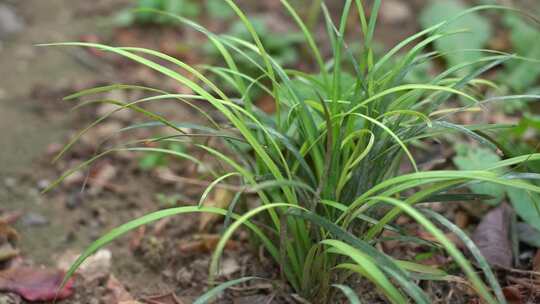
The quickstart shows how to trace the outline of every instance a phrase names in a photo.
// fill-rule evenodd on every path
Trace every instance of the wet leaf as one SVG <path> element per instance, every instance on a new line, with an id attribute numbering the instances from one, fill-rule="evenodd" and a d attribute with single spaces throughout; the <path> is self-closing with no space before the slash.
<path id="1" fill-rule="evenodd" d="M 512 244 L 510 230 L 512 215 L 512 209 L 506 204 L 503 204 L 487 213 L 475 231 L 472 238 L 483 255 L 490 264 L 510 268 L 512 265 L 513 256 L 512 251 Z"/>
<path id="2" fill-rule="evenodd" d="M 68 281 L 63 288 L 59 290 L 64 277 L 64 272 L 59 270 L 27 267 L 15 267 L 0 272 L 0 291 L 6 291 L 16 293 L 28 301 L 51 301 L 55 299 L 61 300 L 70 297 L 73 292 L 73 280 Z"/>

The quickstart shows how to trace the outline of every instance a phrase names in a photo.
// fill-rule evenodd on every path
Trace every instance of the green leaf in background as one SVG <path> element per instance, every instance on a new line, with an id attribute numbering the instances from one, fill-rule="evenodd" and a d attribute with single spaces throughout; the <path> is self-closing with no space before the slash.
<path id="1" fill-rule="evenodd" d="M 148 152 L 141 157 L 139 161 L 139 168 L 143 170 L 149 170 L 167 165 L 167 156 L 162 153 L 152 152 Z M 163 148 L 169 149 L 173 151 L 181 153 L 185 153 L 186 149 L 184 145 L 174 142 L 164 146 Z"/>
<path id="2" fill-rule="evenodd" d="M 163 155 L 164 154 L 151 152 L 143 156 L 139 161 L 139 165 L 140 169 L 144 170 L 148 170 L 165 165 L 166 161 Z"/>
<path id="3" fill-rule="evenodd" d="M 162 0 L 138 0 L 137 3 L 137 8 L 146 8 L 159 10 L 162 9 L 161 4 L 162 4 Z M 139 22 L 145 23 L 150 22 L 156 18 L 154 13 L 148 12 L 140 12 L 135 15 L 135 19 Z"/>
<path id="4" fill-rule="evenodd" d="M 219 0 L 206 0 L 206 7 L 208 15 L 213 18 L 218 19 L 224 20 L 225 19 L 229 19 L 235 16 L 234 12 L 231 8 L 225 1 Z"/>
<path id="5" fill-rule="evenodd" d="M 199 16 L 201 12 L 201 8 L 199 4 L 196 3 L 199 1 L 179 0 L 162 0 L 162 8 L 165 12 L 170 13 L 176 15 L 192 18 Z"/>
<path id="6" fill-rule="evenodd" d="M 500 160 L 500 157 L 492 151 L 484 148 L 470 147 L 463 145 L 458 145 L 456 148 L 457 155 L 453 160 L 454 164 L 461 170 L 476 170 L 485 169 L 489 167 Z M 483 194 L 492 196 L 494 198 L 485 202 L 492 205 L 498 205 L 505 196 L 505 188 L 498 185 L 487 183 L 476 183 L 469 186 L 470 190 L 477 194 Z"/>
<path id="7" fill-rule="evenodd" d="M 513 206 L 517 214 L 525 221 L 530 225 L 539 230 L 540 230 L 540 195 L 521 190 L 511 188 L 507 188 L 508 195 Z"/>
<path id="8" fill-rule="evenodd" d="M 523 190 L 486 183 L 479 183 L 468 186 L 473 193 L 490 195 L 495 198 L 484 202 L 493 205 L 499 204 L 503 198 L 507 195 L 517 214 L 527 223 L 536 229 L 540 231 L 540 195 Z M 458 155 L 453 159 L 455 165 L 461 170 L 471 170 L 484 169 L 501 160 L 499 156 L 490 150 L 483 148 L 471 148 L 464 145 L 459 145 L 455 148 Z"/>
<path id="9" fill-rule="evenodd" d="M 434 44 L 437 51 L 444 53 L 451 52 L 445 55 L 448 65 L 452 66 L 471 61 L 477 60 L 483 56 L 478 52 L 455 52 L 459 50 L 483 48 L 488 41 L 491 35 L 491 27 L 488 21 L 481 16 L 475 13 L 471 13 L 464 16 L 451 23 L 445 27 L 445 32 L 450 32 L 464 30 L 469 32 L 456 34 L 437 40 Z M 456 0 L 439 0 L 437 1 L 432 1 L 430 5 L 421 13 L 420 22 L 423 28 L 427 28 L 435 24 L 453 18 L 468 8 L 460 1 Z"/>
<path id="10" fill-rule="evenodd" d="M 518 55 L 532 59 L 540 59 L 540 43 L 537 42 L 540 40 L 540 31 L 533 26 L 525 22 L 525 19 L 520 16 L 511 14 L 507 14 L 503 19 L 504 23 L 511 31 L 511 41 L 513 49 Z M 540 64 L 523 61 L 514 60 L 506 63 L 504 78 L 504 82 L 508 84 L 513 91 L 522 92 L 530 88 L 540 76 Z"/>

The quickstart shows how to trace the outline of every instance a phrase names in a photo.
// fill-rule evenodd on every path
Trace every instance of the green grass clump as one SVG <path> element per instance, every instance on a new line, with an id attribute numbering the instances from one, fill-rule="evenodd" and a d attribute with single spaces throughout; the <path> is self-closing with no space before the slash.
<path id="1" fill-rule="evenodd" d="M 165 126 L 177 131 L 177 135 L 150 139 L 156 141 L 190 143 L 193 149 L 201 149 L 223 164 L 224 172 L 209 171 L 215 180 L 204 194 L 201 203 L 216 184 L 236 180 L 245 190 L 238 193 L 228 210 L 201 205 L 159 210 L 114 229 L 91 245 L 67 273 L 69 277 L 87 257 L 116 238 L 137 227 L 171 215 L 207 212 L 225 216 L 227 225 L 213 255 L 210 270 L 211 284 L 218 273 L 220 259 L 226 243 L 240 227 L 248 228 L 280 267 L 283 279 L 301 296 L 317 303 L 332 303 L 342 293 L 353 303 L 359 303 L 363 295 L 355 295 L 349 279 L 353 275 L 369 280 L 390 303 L 431 303 L 429 296 L 417 285 L 420 280 L 444 280 L 450 277 L 442 270 L 398 259 L 378 249 L 381 233 L 388 229 L 402 236 L 405 241 L 417 240 L 392 222 L 401 214 L 409 216 L 439 241 L 431 247 L 445 251 L 462 271 L 478 295 L 487 303 L 505 303 L 502 291 L 488 265 L 465 234 L 441 215 L 416 207 L 418 203 L 454 200 L 469 200 L 475 196 L 455 194 L 451 191 L 477 181 L 540 194 L 540 187 L 529 181 L 534 175 L 500 170 L 540 158 L 540 154 L 507 157 L 482 170 L 468 171 L 420 171 L 410 149 L 413 144 L 451 133 L 467 135 L 495 151 L 499 145 L 488 133 L 502 127 L 497 125 L 460 125 L 450 122 L 453 114 L 476 108 L 493 101 L 511 101 L 519 98 L 512 96 L 483 99 L 479 86 L 490 82 L 477 78 L 486 71 L 518 56 L 484 50 L 474 50 L 488 54 L 481 59 L 452 66 L 426 83 L 405 83 L 406 75 L 418 65 L 442 55 L 436 52 L 424 53 L 428 45 L 444 37 L 458 33 L 444 31 L 451 20 L 434 25 L 404 40 L 379 59 L 373 53 L 373 36 L 381 1 L 374 1 L 369 19 L 361 0 L 345 0 L 340 21 L 336 25 L 323 2 L 322 10 L 332 51 L 331 59 L 323 58 L 314 36 L 287 0 L 280 1 L 301 31 L 312 55 L 305 63 L 317 66 L 315 73 L 283 68 L 268 52 L 249 19 L 232 0 L 224 0 L 236 13 L 250 34 L 249 39 L 213 34 L 194 22 L 181 17 L 175 17 L 177 21 L 206 35 L 223 57 L 224 66 L 202 69 L 234 83 L 235 92 L 227 94 L 198 69 L 179 60 L 152 50 L 130 47 L 116 47 L 87 43 L 63 43 L 59 45 L 91 47 L 123 56 L 175 80 L 191 89 L 194 94 L 171 94 L 156 89 L 122 85 L 115 85 L 87 90 L 68 97 L 74 99 L 96 93 L 120 89 L 138 89 L 148 92 L 148 97 L 127 103 L 111 100 L 85 101 L 83 105 L 106 102 L 147 115 L 151 122 L 126 128 Z M 173 99 L 193 107 L 208 121 L 208 125 L 190 125 L 174 122 L 143 108 L 144 103 Z M 123 151 L 159 152 L 202 163 L 185 152 L 162 148 L 152 148 L 136 145 L 150 140 L 140 139 L 128 145 L 107 150 L 63 175 L 52 187 L 73 172 L 112 152 Z M 363 37 L 361 53 L 352 53 L 345 40 L 349 18 L 359 18 Z M 270 115 L 258 109 L 250 98 L 250 92 L 255 86 L 274 97 L 276 114 Z M 469 261 L 445 235 L 440 227 L 445 227 L 461 237 L 472 253 L 475 262 Z M 244 212 L 237 206 L 241 197 L 257 193 L 259 205 Z M 214 288 L 196 303 L 203 303 L 225 288 L 252 278 L 243 278 Z M 248 60 L 261 76 L 253 77 L 238 69 L 238 60 Z M 209 104 L 226 121 L 218 123 L 198 105 Z M 220 146 L 200 144 L 194 139 L 203 136 L 220 138 Z M 448 101 L 458 97 L 467 102 L 467 107 L 448 108 Z M 462 14 L 488 9 L 503 9 L 497 6 L 482 6 L 468 10 Z M 85 129 L 69 143 L 59 157 L 69 149 L 88 129 Z M 399 170 L 404 160 L 410 164 L 410 172 Z M 483 274 L 478 274 L 472 263 L 479 265 Z M 107 114 L 89 127 L 106 119 Z M 402 51 L 398 61 L 393 59 Z"/>

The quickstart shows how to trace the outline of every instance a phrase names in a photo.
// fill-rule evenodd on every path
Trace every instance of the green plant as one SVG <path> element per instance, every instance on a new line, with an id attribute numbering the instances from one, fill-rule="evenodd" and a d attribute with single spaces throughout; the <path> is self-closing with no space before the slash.
<path id="1" fill-rule="evenodd" d="M 160 152 L 148 152 L 143 155 L 139 160 L 139 167 L 144 170 L 154 169 L 154 168 L 166 166 L 168 163 L 167 155 Z M 165 149 L 170 151 L 174 151 L 180 153 L 185 153 L 185 147 L 182 143 L 176 142 L 167 142 L 162 144 L 160 149 Z"/>
<path id="2" fill-rule="evenodd" d="M 204 0 L 206 1 L 190 0 L 137 0 L 134 8 L 121 11 L 115 18 L 117 25 L 128 26 L 135 23 L 142 24 L 169 24 L 174 23 L 174 18 L 149 12 L 144 12 L 145 9 L 159 10 L 171 14 L 191 18 L 196 18 L 200 16 L 203 11 L 211 18 L 221 20 L 225 20 L 234 16 L 234 13 L 226 3 L 222 1 Z"/>
<path id="3" fill-rule="evenodd" d="M 273 32 L 262 18 L 252 18 L 250 20 L 267 53 L 276 63 L 283 67 L 291 67 L 294 63 L 298 62 L 299 54 L 298 46 L 303 40 L 303 35 L 298 32 L 285 32 L 281 33 Z M 252 63 L 260 58 L 255 50 L 251 51 L 247 50 L 244 56 L 238 56 L 236 59 L 237 68 L 244 74 L 252 78 L 256 78 L 260 76 L 260 69 Z M 224 92 L 235 91 L 236 81 L 229 75 L 225 72 L 218 72 L 219 66 L 206 66 L 210 70 L 215 70 L 216 74 L 220 73 L 221 78 L 217 75 L 210 80 L 215 80 L 217 84 Z M 224 35 L 245 41 L 250 39 L 251 35 L 249 31 L 241 21 L 236 21 L 231 25 L 229 29 Z M 205 53 L 217 63 L 222 62 L 222 57 L 220 51 L 209 41 L 203 47 Z M 264 91 L 258 87 L 252 87 L 250 98 L 258 98 Z"/>
<path id="4" fill-rule="evenodd" d="M 137 0 L 136 3 L 135 10 L 131 9 L 127 9 L 119 13 L 116 17 L 116 22 L 121 25 L 126 26 L 136 23 L 143 24 L 164 24 L 171 23 L 173 19 L 167 16 L 159 15 L 149 12 L 141 12 L 137 13 L 137 10 L 152 9 L 159 10 L 176 15 L 193 18 L 198 16 L 201 12 L 201 8 L 199 3 L 188 0 Z"/>
<path id="5" fill-rule="evenodd" d="M 526 180 L 538 176 L 508 170 L 522 163 L 540 159 L 540 154 L 528 154 L 497 161 L 481 170 L 455 171 L 420 171 L 409 148 L 411 143 L 452 133 L 462 133 L 495 150 L 499 144 L 483 132 L 500 127 L 495 125 L 459 125 L 448 121 L 452 114 L 468 111 L 471 107 L 499 100 L 516 101 L 516 95 L 479 100 L 475 85 L 486 82 L 477 78 L 484 72 L 516 56 L 510 54 L 486 52 L 486 57 L 452 66 L 425 84 L 402 84 L 408 72 L 417 65 L 440 56 L 439 52 L 421 54 L 428 44 L 455 33 L 445 29 L 454 19 L 438 23 L 406 39 L 380 58 L 373 57 L 373 36 L 381 1 L 375 1 L 368 19 L 361 0 L 346 0 L 339 23 L 334 24 L 323 2 L 322 9 L 331 43 L 332 58 L 325 61 L 313 35 L 287 0 L 280 1 L 300 28 L 312 54 L 317 73 L 285 69 L 270 56 L 251 22 L 232 0 L 225 0 L 236 13 L 250 34 L 249 40 L 215 35 L 199 25 L 182 17 L 175 17 L 179 22 L 205 34 L 222 56 L 228 67 L 210 70 L 235 82 L 236 93 L 226 94 L 199 71 L 179 60 L 152 50 L 130 47 L 116 47 L 87 43 L 63 43 L 57 45 L 90 47 L 118 54 L 148 67 L 189 87 L 194 94 L 170 94 L 156 89 L 122 85 L 114 85 L 87 90 L 66 98 L 71 100 L 96 93 L 120 89 L 139 89 L 147 92 L 150 97 L 130 102 L 107 100 L 87 101 L 83 104 L 111 103 L 144 114 L 152 121 L 144 126 L 166 126 L 178 132 L 177 136 L 140 139 L 128 145 L 107 150 L 62 175 L 51 187 L 55 186 L 68 175 L 102 157 L 117 151 L 149 151 L 137 145 L 148 140 L 170 142 L 193 139 L 193 148 L 205 151 L 229 169 L 224 172 L 209 171 L 215 179 L 201 197 L 201 205 L 160 210 L 120 226 L 96 241 L 86 250 L 67 273 L 68 278 L 86 258 L 113 240 L 139 226 L 173 215 L 206 212 L 225 216 L 227 225 L 212 257 L 210 276 L 212 284 L 219 270 L 219 261 L 226 243 L 241 226 L 248 228 L 280 267 L 282 278 L 301 296 L 320 303 L 332 303 L 340 290 L 354 303 L 360 302 L 347 279 L 356 274 L 374 285 L 390 303 L 432 303 L 415 280 L 445 280 L 449 278 L 444 271 L 408 261 L 403 261 L 377 249 L 381 233 L 388 230 L 418 241 L 392 222 L 401 214 L 409 216 L 438 240 L 429 246 L 446 252 L 463 272 L 472 287 L 486 303 L 506 303 L 501 288 L 487 263 L 464 232 L 438 214 L 416 207 L 418 203 L 461 199 L 470 200 L 472 196 L 456 194 L 451 191 L 472 182 L 484 182 L 540 194 L 540 188 Z M 144 103 L 170 99 L 192 106 L 208 120 L 208 126 L 189 126 L 196 134 L 187 134 L 182 130 L 184 124 L 172 122 L 143 108 Z M 237 194 L 228 210 L 203 206 L 202 202 L 215 185 L 232 179 L 246 189 Z M 351 53 L 345 40 L 347 22 L 351 14 L 360 19 L 364 42 L 360 55 Z M 274 97 L 277 111 L 274 116 L 268 116 L 253 105 L 249 92 L 255 85 Z M 463 240 L 483 274 L 483 279 L 463 254 L 445 235 L 439 225 L 450 230 Z M 243 213 L 237 213 L 238 198 L 256 192 L 260 205 Z M 235 58 L 244 57 L 259 71 L 260 76 L 252 77 L 239 70 Z M 195 303 L 204 303 L 226 287 L 256 278 L 249 277 L 219 285 Z M 197 102 L 210 104 L 222 117 L 225 123 L 219 123 L 198 106 Z M 444 106 L 454 96 L 470 101 L 471 106 L 449 109 Z M 221 146 L 212 146 L 195 141 L 202 136 L 221 138 Z M 389 60 L 415 41 L 419 41 L 396 64 Z M 200 162 L 185 153 L 159 148 L 162 153 Z M 486 9 L 504 9 L 498 6 L 481 6 L 464 11 L 463 15 Z M 84 129 L 59 153 L 59 158 L 85 133 Z M 412 173 L 399 171 L 404 157 L 410 163 Z M 155 60 L 176 64 L 182 73 L 159 64 Z M 470 71 L 456 77 L 455 72 L 471 67 Z M 259 56 L 255 59 L 248 56 L 252 51 Z M 255 221 L 266 223 L 261 228 Z"/>
<path id="6" fill-rule="evenodd" d="M 440 52 L 450 67 L 463 62 L 476 60 L 486 55 L 472 50 L 485 48 L 494 31 L 490 21 L 478 14 L 471 14 L 452 23 L 451 28 L 457 31 L 465 31 L 466 35 L 455 35 L 438 40 L 435 44 L 436 50 Z M 509 32 L 509 41 L 513 51 L 527 58 L 540 58 L 540 47 L 537 43 L 531 45 L 530 41 L 535 41 L 540 38 L 540 32 L 534 23 L 528 22 L 508 11 L 503 11 L 499 16 L 502 23 Z M 498 82 L 511 92 L 529 92 L 532 86 L 536 84 L 540 76 L 540 66 L 526 61 L 519 61 L 511 60 L 504 63 L 504 71 L 499 73 Z M 434 24 L 445 20 L 465 10 L 466 6 L 460 1 L 441 0 L 433 2 L 424 9 L 421 14 L 420 23 L 425 30 Z M 536 5 L 536 10 L 540 9 L 540 5 Z M 488 3 L 497 1 L 484 1 Z"/>

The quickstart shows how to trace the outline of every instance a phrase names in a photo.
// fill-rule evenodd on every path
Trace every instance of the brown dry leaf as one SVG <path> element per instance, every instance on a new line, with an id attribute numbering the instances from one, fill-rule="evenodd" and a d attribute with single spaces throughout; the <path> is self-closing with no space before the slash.
<path id="1" fill-rule="evenodd" d="M 28 301 L 51 301 L 55 299 L 61 300 L 70 297 L 73 292 L 73 280 L 68 281 L 60 291 L 59 288 L 64 278 L 64 272 L 59 270 L 24 267 L 14 267 L 0 272 L 0 291 L 6 291 L 16 293 Z"/>
<path id="2" fill-rule="evenodd" d="M 458 210 L 455 215 L 455 223 L 459 228 L 464 229 L 469 225 L 470 219 L 469 214 L 461 210 Z"/>
<path id="3" fill-rule="evenodd" d="M 261 109 L 264 113 L 270 114 L 274 113 L 276 110 L 276 106 L 275 101 L 273 97 L 269 95 L 265 95 L 257 101 L 256 102 L 256 106 Z"/>
<path id="4" fill-rule="evenodd" d="M 513 259 L 511 238 L 510 231 L 510 227 L 512 215 L 512 210 L 506 203 L 502 204 L 485 215 L 483 219 L 474 232 L 472 239 L 478 247 L 483 255 L 490 264 L 500 266 L 507 268 L 511 268 Z"/>
<path id="5" fill-rule="evenodd" d="M 213 251 L 217 245 L 220 239 L 220 235 L 212 234 L 201 234 L 203 235 L 198 235 L 196 239 L 188 242 L 184 242 L 178 245 L 178 250 L 183 253 L 187 254 L 208 253 Z M 240 246 L 239 242 L 233 240 L 229 240 L 224 247 L 228 250 L 239 250 Z"/>
<path id="6" fill-rule="evenodd" d="M 214 189 L 214 194 L 211 198 L 206 200 L 203 205 L 206 207 L 212 207 L 226 209 L 230 204 L 233 198 L 233 194 L 229 190 L 221 188 Z M 218 219 L 222 218 L 222 216 L 214 214 L 208 213 L 201 213 L 199 220 L 199 231 L 205 231 L 209 229 Z"/>
<path id="7" fill-rule="evenodd" d="M 418 237 L 425 240 L 436 243 L 439 243 L 438 239 L 434 237 L 431 233 L 424 231 L 418 231 L 417 234 Z M 461 248 L 463 248 L 463 243 L 459 237 L 453 233 L 448 232 L 450 233 L 445 233 L 445 237 L 457 246 Z"/>
<path id="8" fill-rule="evenodd" d="M 503 288 L 503 293 L 505 297 L 509 304 L 521 304 L 525 303 L 521 289 L 519 285 L 512 285 Z"/>

